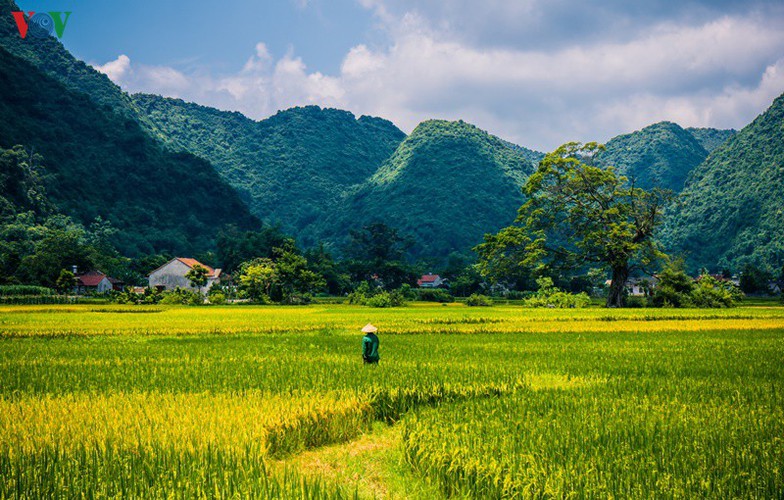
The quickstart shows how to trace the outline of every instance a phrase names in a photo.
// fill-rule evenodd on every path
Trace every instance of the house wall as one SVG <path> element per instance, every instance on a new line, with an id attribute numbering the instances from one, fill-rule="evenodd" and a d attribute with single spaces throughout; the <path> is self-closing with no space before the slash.
<path id="1" fill-rule="evenodd" d="M 99 293 L 106 293 L 112 290 L 113 288 L 111 281 L 108 278 L 104 277 L 98 284 L 95 290 Z"/>
<path id="2" fill-rule="evenodd" d="M 150 288 L 161 286 L 166 290 L 173 290 L 177 288 L 187 289 L 196 291 L 197 289 L 191 286 L 190 281 L 185 276 L 191 270 L 188 266 L 176 259 L 174 259 L 159 269 L 149 275 L 149 284 Z M 200 289 L 202 293 L 207 292 L 218 280 L 210 277 L 206 285 Z"/>
<path id="3" fill-rule="evenodd" d="M 443 284 L 443 280 L 441 278 L 437 278 L 432 282 L 427 283 L 423 283 L 418 287 L 423 288 L 437 288 L 441 285 Z"/>

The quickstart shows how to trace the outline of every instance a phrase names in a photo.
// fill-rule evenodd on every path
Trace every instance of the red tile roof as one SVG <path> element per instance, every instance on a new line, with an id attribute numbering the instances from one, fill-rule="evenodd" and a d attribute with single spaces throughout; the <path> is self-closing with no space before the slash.
<path id="1" fill-rule="evenodd" d="M 97 287 L 98 285 L 106 276 L 105 274 L 99 271 L 91 271 L 81 275 L 76 276 L 77 281 L 79 285 L 87 287 Z"/>
<path id="2" fill-rule="evenodd" d="M 201 263 L 195 259 L 191 258 L 184 258 L 176 257 L 176 259 L 183 263 L 190 268 L 192 268 L 198 265 L 206 269 L 208 272 L 207 277 L 215 277 L 220 274 L 220 269 L 215 269 L 211 267 Z"/>
<path id="3" fill-rule="evenodd" d="M 441 279 L 439 275 L 429 274 L 426 275 L 422 275 L 420 279 L 417 280 L 417 286 L 421 286 L 424 284 L 434 284 L 437 280 Z"/>

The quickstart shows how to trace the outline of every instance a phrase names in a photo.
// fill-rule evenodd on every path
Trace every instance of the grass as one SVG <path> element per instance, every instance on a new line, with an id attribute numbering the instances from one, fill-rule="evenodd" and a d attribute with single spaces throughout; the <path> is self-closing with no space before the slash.
<path id="1" fill-rule="evenodd" d="M 0 497 L 22 498 L 61 496 L 296 497 L 318 498 L 347 497 L 431 498 L 435 495 L 533 497 L 694 497 L 784 497 L 784 400 L 784 308 L 769 304 L 724 310 L 526 310 L 516 306 L 475 307 L 423 304 L 388 311 L 333 303 L 303 307 L 2 306 L 0 316 Z M 370 321 L 380 327 L 382 361 L 378 367 L 361 364 L 359 329 Z"/>

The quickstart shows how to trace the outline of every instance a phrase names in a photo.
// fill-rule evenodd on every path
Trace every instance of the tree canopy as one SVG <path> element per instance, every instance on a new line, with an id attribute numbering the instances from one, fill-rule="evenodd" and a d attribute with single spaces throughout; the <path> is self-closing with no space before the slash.
<path id="1" fill-rule="evenodd" d="M 485 238 L 485 242 L 477 246 L 482 268 L 504 266 L 511 271 L 526 268 L 537 274 L 557 273 L 561 271 L 600 267 L 612 271 L 612 283 L 607 301 L 607 306 L 623 306 L 625 282 L 635 268 L 649 266 L 661 254 L 652 235 L 661 221 L 662 207 L 670 195 L 665 191 L 654 189 L 647 191 L 628 183 L 626 177 L 618 176 L 612 167 L 603 168 L 592 165 L 592 159 L 603 147 L 595 143 L 567 143 L 545 157 L 534 174 L 530 176 L 523 189 L 527 201 L 520 207 L 515 224 Z"/>

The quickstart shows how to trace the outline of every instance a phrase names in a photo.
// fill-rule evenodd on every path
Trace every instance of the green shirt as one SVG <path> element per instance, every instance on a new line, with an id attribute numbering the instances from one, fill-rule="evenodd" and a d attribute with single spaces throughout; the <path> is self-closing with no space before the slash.
<path id="1" fill-rule="evenodd" d="M 362 346 L 362 352 L 363 358 L 367 361 L 373 362 L 377 362 L 379 359 L 378 349 L 379 345 L 379 340 L 377 336 L 373 333 L 368 333 L 363 337 Z"/>

